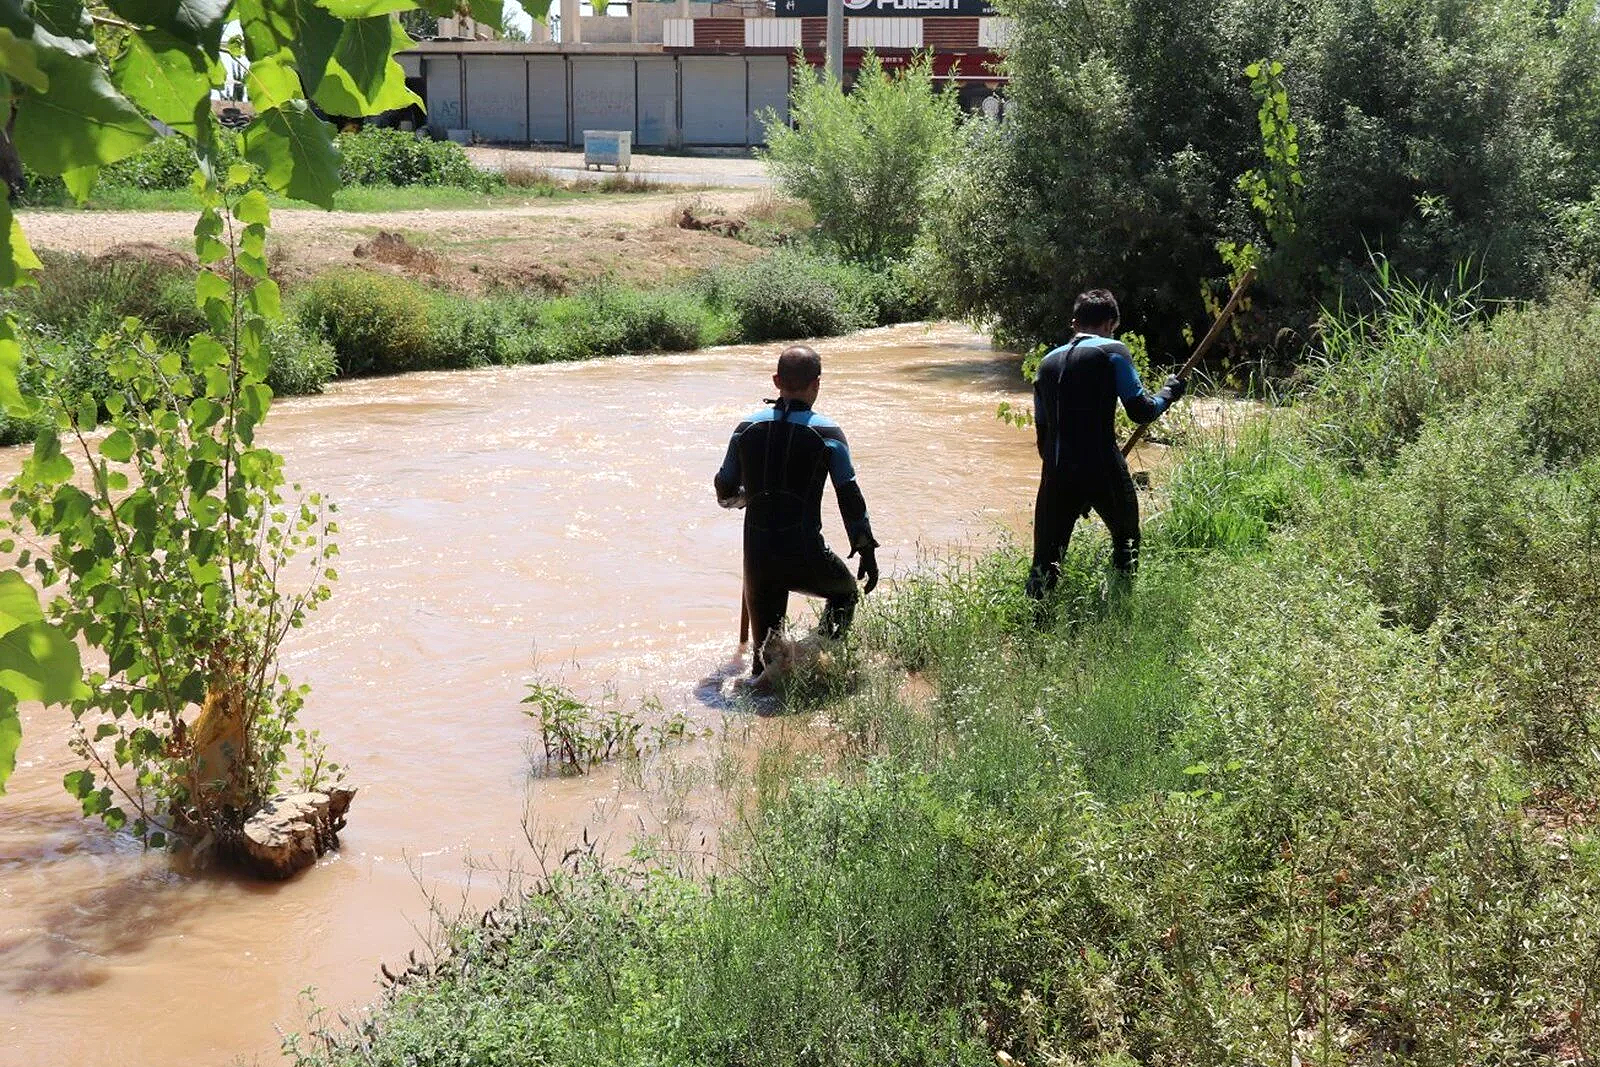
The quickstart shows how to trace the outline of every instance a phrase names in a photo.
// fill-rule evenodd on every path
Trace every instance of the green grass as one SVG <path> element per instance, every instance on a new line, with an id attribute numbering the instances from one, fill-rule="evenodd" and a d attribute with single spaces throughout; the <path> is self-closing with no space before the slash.
<path id="1" fill-rule="evenodd" d="M 725 828 L 715 878 L 644 842 L 627 863 L 578 860 L 504 903 L 496 921 L 453 926 L 432 976 L 391 994 L 353 1029 L 329 1028 L 288 1045 L 300 1064 L 991 1064 L 998 1049 L 1028 1064 L 1539 1064 L 1590 1061 L 1600 1049 L 1589 1023 L 1600 989 L 1600 841 L 1590 824 L 1600 756 L 1592 742 L 1600 678 L 1600 406 L 1567 405 L 1539 382 L 1585 383 L 1600 297 L 1570 291 L 1557 303 L 1480 322 L 1471 314 L 1421 340 L 1404 322 L 1342 323 L 1350 342 L 1297 403 L 1192 451 L 1157 493 L 1166 509 L 1149 521 L 1141 575 L 1128 593 L 1107 588 L 1105 538 L 1092 523 L 1074 543 L 1057 596 L 1040 618 L 1020 591 L 1027 561 L 1011 548 L 931 572 L 868 604 L 855 638 L 865 674 L 856 690 L 827 704 L 827 761 L 763 754 L 736 822 Z M 1490 373 L 1513 342 L 1527 377 Z M 926 700 L 905 697 L 909 671 L 933 684 Z"/>

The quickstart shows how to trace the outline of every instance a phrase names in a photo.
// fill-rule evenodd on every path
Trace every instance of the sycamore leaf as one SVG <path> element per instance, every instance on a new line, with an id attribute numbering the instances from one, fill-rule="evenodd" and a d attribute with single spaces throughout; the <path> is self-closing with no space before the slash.
<path id="1" fill-rule="evenodd" d="M 163 30 L 128 34 L 125 48 L 112 67 L 113 80 L 124 95 L 159 120 L 193 140 L 197 133 L 198 104 L 209 98 L 212 87 L 207 61 L 198 51 Z"/>
<path id="2" fill-rule="evenodd" d="M 289 52 L 281 52 L 272 56 L 252 63 L 246 77 L 247 94 L 252 102 L 262 111 L 280 107 L 299 98 L 301 93 L 301 84 L 299 76 L 293 66 Z"/>
<path id="3" fill-rule="evenodd" d="M 320 0 L 320 6 L 341 19 L 357 19 L 390 14 L 394 12 L 415 9 L 418 5 L 417 0 Z"/>
<path id="4" fill-rule="evenodd" d="M 332 209 L 334 193 L 339 189 L 339 153 L 333 142 L 330 125 L 313 115 L 304 101 L 294 101 L 259 114 L 245 129 L 242 136 L 245 157 L 259 168 L 268 186 L 282 194 Z"/>
<path id="5" fill-rule="evenodd" d="M 30 282 L 29 272 L 40 269 L 41 263 L 31 248 L 4 192 L 0 189 L 0 287 L 11 288 Z M 5 386 L 0 383 L 0 401 L 4 400 Z"/>
<path id="6" fill-rule="evenodd" d="M 23 416 L 29 413 L 29 403 L 22 397 L 18 384 L 18 377 L 22 360 L 21 348 L 16 338 L 14 317 L 8 312 L 0 316 L 0 410 L 15 416 Z"/>
<path id="7" fill-rule="evenodd" d="M 315 95 L 338 45 L 344 23 L 311 0 L 239 0 L 234 8 L 245 38 L 247 54 L 252 62 L 263 60 L 287 50 L 292 53 L 307 96 Z"/>
<path id="8" fill-rule="evenodd" d="M 78 648 L 62 631 L 45 621 L 23 624 L 0 637 L 0 687 L 14 694 L 18 700 L 31 700 L 51 704 L 66 703 L 88 694 L 83 683 Z"/>
<path id="9" fill-rule="evenodd" d="M 0 72 L 12 80 L 40 92 L 48 91 L 48 75 L 38 66 L 33 44 L 18 37 L 11 29 L 0 25 Z"/>
<path id="10" fill-rule="evenodd" d="M 327 74 L 315 96 L 318 106 L 329 113 L 354 117 L 375 114 L 421 104 L 421 100 L 405 86 L 405 74 L 392 55 L 411 47 L 413 43 L 398 22 L 388 15 L 347 21 Z"/>
<path id="11" fill-rule="evenodd" d="M 223 30 L 227 20 L 228 0 L 108 0 L 111 9 L 129 22 L 157 28 L 188 44 L 196 46 L 207 54 L 214 54 L 220 49 Z"/>
<path id="12" fill-rule="evenodd" d="M 24 625 L 42 621 L 44 616 L 35 590 L 17 570 L 0 572 L 0 636 Z"/>
<path id="13" fill-rule="evenodd" d="M 132 154 L 155 136 L 149 122 L 114 89 L 95 60 L 78 60 L 46 49 L 40 56 L 40 65 L 49 77 L 48 94 L 26 93 L 17 98 L 13 138 L 22 161 L 40 174 L 55 176 L 84 168 L 107 165 Z"/>
<path id="14" fill-rule="evenodd" d="M 6 782 L 15 766 L 15 756 L 21 740 L 21 727 L 16 698 L 7 692 L 0 691 L 0 795 L 4 795 Z"/>

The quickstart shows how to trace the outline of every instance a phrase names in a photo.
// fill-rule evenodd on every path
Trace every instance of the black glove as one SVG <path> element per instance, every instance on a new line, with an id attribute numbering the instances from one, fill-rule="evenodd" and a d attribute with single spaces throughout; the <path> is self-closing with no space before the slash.
<path id="1" fill-rule="evenodd" d="M 857 580 L 865 580 L 863 595 L 871 593 L 877 585 L 879 580 L 879 569 L 875 553 L 875 546 L 868 546 L 858 550 L 861 557 L 857 575 Z M 856 552 L 850 553 L 853 557 Z"/>
<path id="2" fill-rule="evenodd" d="M 1175 375 L 1168 375 L 1159 395 L 1163 397 L 1169 407 L 1185 395 L 1187 387 L 1186 380 Z"/>

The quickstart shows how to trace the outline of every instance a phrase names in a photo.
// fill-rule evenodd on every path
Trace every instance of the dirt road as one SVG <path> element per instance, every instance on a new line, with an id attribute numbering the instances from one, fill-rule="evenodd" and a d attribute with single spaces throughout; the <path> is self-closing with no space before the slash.
<path id="1" fill-rule="evenodd" d="M 710 232 L 679 229 L 673 220 L 683 204 L 698 199 L 728 213 L 741 213 L 766 194 L 757 190 L 721 190 L 697 194 L 672 193 L 618 194 L 480 210 L 412 210 L 388 212 L 329 212 L 312 209 L 280 209 L 273 211 L 271 247 L 275 268 L 291 279 L 341 265 L 372 264 L 355 256 L 355 247 L 381 231 L 397 233 L 427 254 L 408 270 L 450 287 L 476 290 L 486 284 L 531 285 L 558 291 L 607 274 L 637 284 L 654 283 L 720 263 L 745 261 L 760 253 L 750 246 Z M 27 211 L 20 218 L 34 247 L 96 255 L 133 240 L 177 248 L 190 248 L 195 218 L 192 212 Z"/>

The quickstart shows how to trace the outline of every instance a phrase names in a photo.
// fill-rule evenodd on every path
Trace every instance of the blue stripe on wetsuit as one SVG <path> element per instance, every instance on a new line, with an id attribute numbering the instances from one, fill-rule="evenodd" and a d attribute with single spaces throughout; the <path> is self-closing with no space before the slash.
<path id="1" fill-rule="evenodd" d="M 788 409 L 785 421 L 811 427 L 824 440 L 830 475 L 840 502 L 847 533 L 853 549 L 876 543 L 872 536 L 869 516 L 855 480 L 856 475 L 848 445 L 842 430 L 835 421 L 808 408 Z M 719 496 L 732 497 L 742 488 L 743 479 L 740 471 L 738 445 L 740 435 L 753 424 L 777 421 L 780 413 L 776 407 L 766 407 L 748 416 L 735 431 L 715 480 Z"/>

